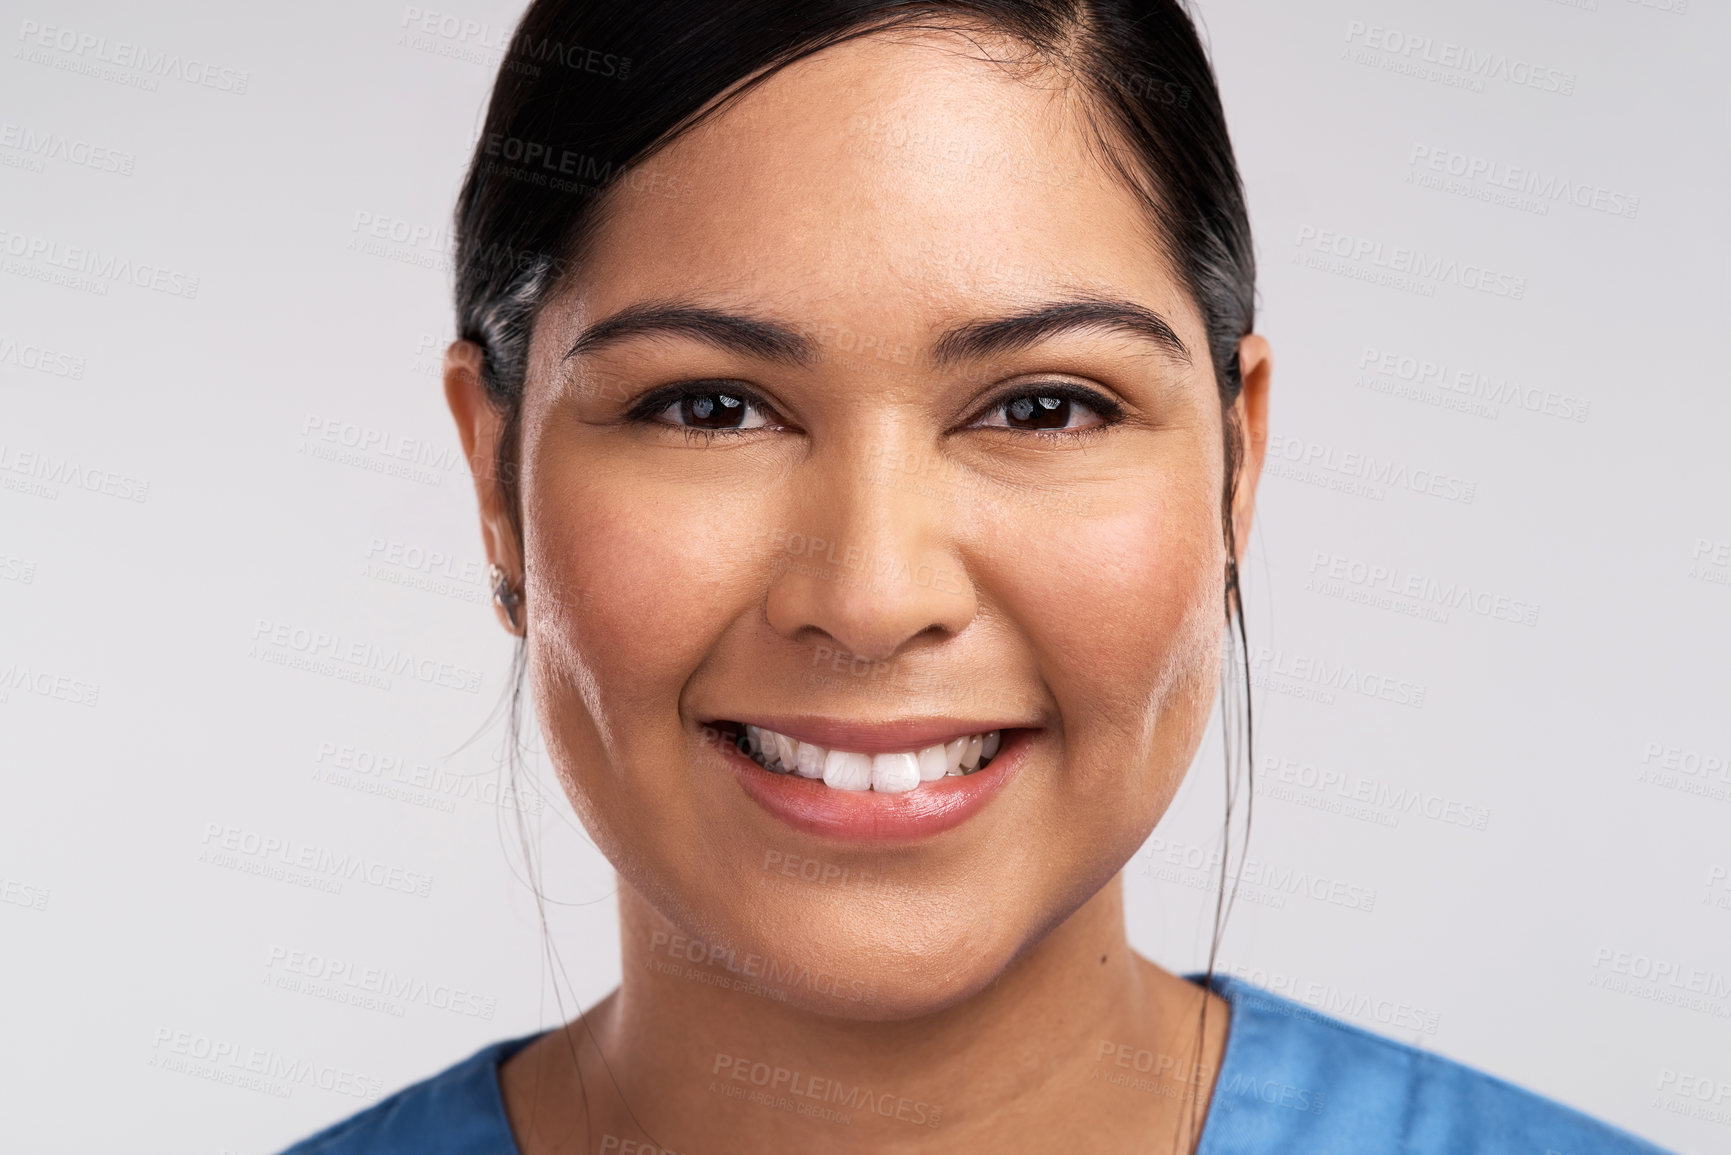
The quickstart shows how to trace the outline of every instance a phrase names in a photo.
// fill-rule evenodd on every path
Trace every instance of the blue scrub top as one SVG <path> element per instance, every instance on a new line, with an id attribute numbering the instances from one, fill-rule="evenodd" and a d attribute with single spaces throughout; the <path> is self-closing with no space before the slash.
<path id="1" fill-rule="evenodd" d="M 1405 1155 L 1665 1155 L 1662 1149 L 1569 1108 L 1416 1048 L 1371 1034 L 1236 979 L 1217 975 L 1212 988 L 1232 1007 L 1227 1044 L 1196 1155 L 1360 1155 L 1367 1152 L 1401 1152 Z M 509 1128 L 498 1082 L 498 1067 L 538 1035 L 493 1044 L 470 1058 L 294 1146 L 282 1155 L 520 1155 Z M 1137 1075 L 1106 1062 L 1100 1077 Z"/>

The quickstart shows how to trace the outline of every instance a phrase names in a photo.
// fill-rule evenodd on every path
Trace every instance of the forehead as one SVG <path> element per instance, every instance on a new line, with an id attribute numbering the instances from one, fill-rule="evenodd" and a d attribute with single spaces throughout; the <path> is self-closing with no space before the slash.
<path id="1" fill-rule="evenodd" d="M 910 337 L 980 313 L 1081 292 L 1119 296 L 1147 304 L 1184 328 L 1201 324 L 1154 242 L 1148 211 L 1131 188 L 1102 162 L 1101 144 L 1081 93 L 1050 70 L 994 61 L 1023 50 L 954 33 L 878 34 L 833 47 L 783 69 L 658 154 L 612 190 L 574 290 L 585 318 L 601 317 L 636 301 L 679 298 L 773 308 L 798 321 L 869 318 L 885 328 Z"/>

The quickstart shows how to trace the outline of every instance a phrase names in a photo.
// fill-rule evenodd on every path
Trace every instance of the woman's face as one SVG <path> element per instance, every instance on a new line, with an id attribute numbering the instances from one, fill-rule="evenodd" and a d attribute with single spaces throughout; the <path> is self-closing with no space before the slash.
<path id="1" fill-rule="evenodd" d="M 931 1012 L 977 991 L 1112 878 L 1156 825 L 1194 754 L 1217 686 L 1222 616 L 1223 418 L 1200 314 L 1156 247 L 1142 202 L 1102 164 L 1081 100 L 1051 73 L 1011 74 L 958 35 L 853 41 L 784 70 L 617 185 L 576 277 L 537 318 L 522 420 L 521 499 L 530 674 L 550 753 L 584 825 L 627 882 L 679 931 L 775 976 L 833 975 L 833 984 L 787 979 L 781 998 L 833 1015 L 884 1018 Z M 747 723 L 838 752 L 827 780 L 771 772 L 729 741 Z M 996 729 L 1001 750 L 978 774 L 942 776 L 902 791 L 922 749 Z M 845 789 L 872 764 L 882 790 Z"/>

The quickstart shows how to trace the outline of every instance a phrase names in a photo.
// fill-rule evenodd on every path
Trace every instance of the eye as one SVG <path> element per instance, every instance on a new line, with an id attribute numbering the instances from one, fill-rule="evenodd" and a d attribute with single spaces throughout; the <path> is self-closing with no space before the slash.
<path id="1" fill-rule="evenodd" d="M 1115 422 L 1121 407 L 1103 395 L 1077 386 L 1053 384 L 996 400 L 975 426 L 1042 432 L 1077 432 L 1104 427 Z"/>
<path id="2" fill-rule="evenodd" d="M 636 420 L 710 432 L 734 432 L 768 427 L 770 423 L 768 408 L 743 391 L 701 384 L 686 384 L 656 391 L 633 408 L 631 416 Z"/>

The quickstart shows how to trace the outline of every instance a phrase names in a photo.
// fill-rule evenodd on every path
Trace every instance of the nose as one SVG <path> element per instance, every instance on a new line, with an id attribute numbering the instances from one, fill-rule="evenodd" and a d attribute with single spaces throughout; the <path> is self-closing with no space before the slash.
<path id="1" fill-rule="evenodd" d="M 792 524 L 772 534 L 776 571 L 768 593 L 766 611 L 770 625 L 781 635 L 802 643 L 828 643 L 855 656 L 881 662 L 961 633 L 977 614 L 976 590 L 956 546 L 966 512 L 953 487 L 902 468 L 910 461 L 933 460 L 929 452 L 892 454 L 859 445 L 808 459 L 800 468 L 809 474 L 797 480 L 802 495 Z"/>

